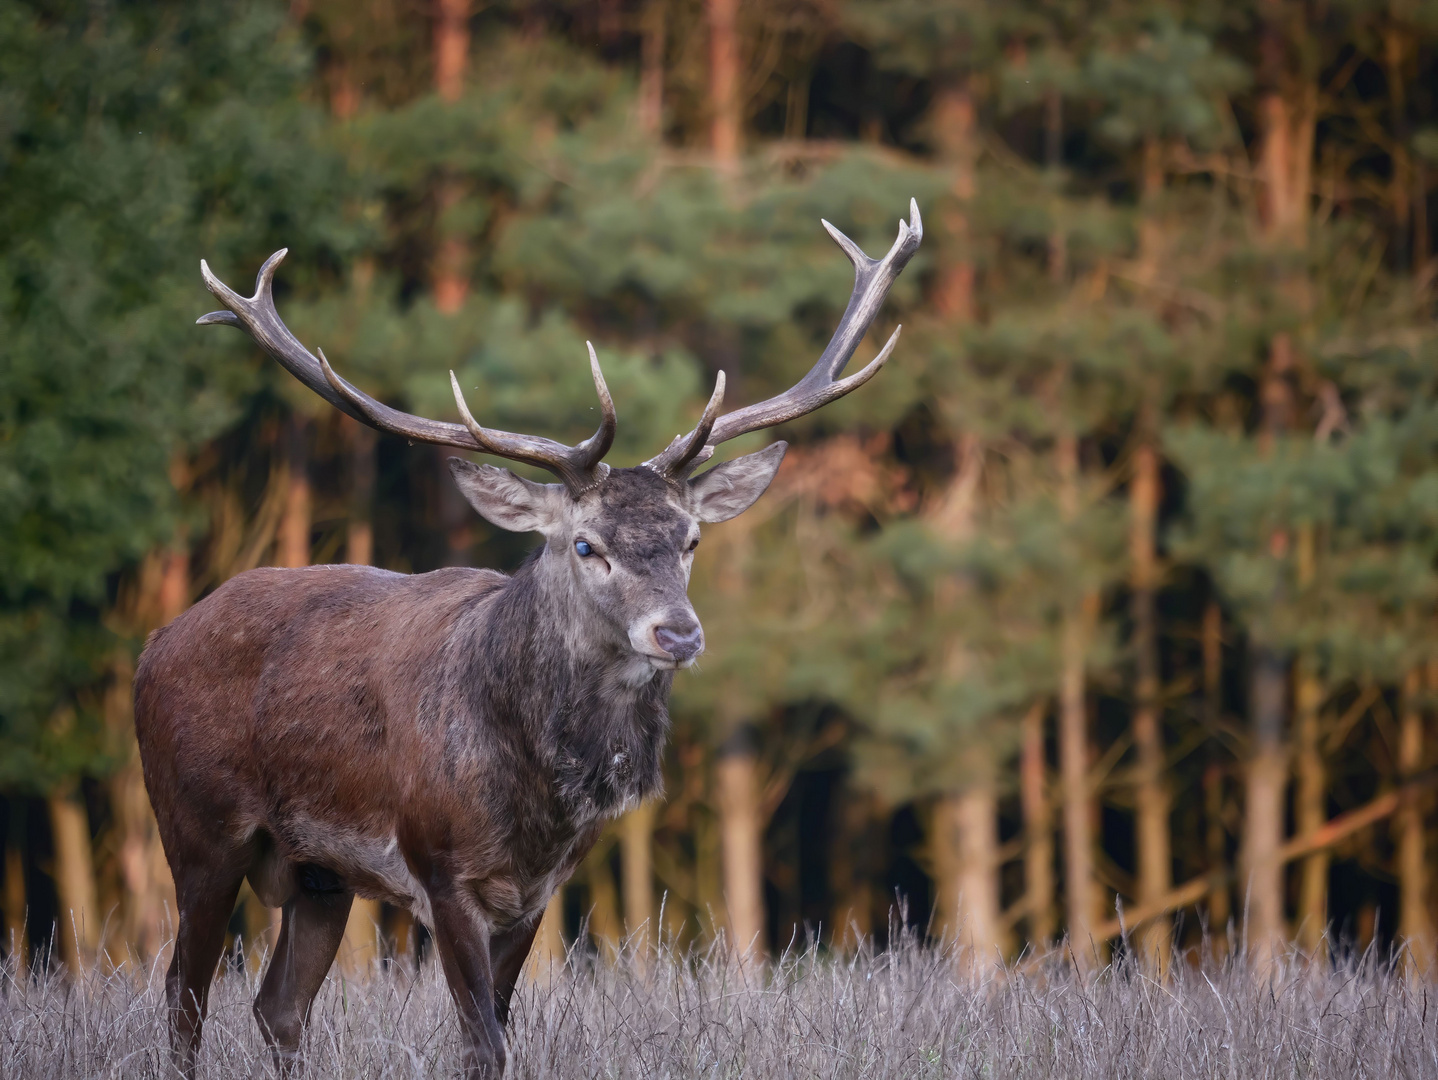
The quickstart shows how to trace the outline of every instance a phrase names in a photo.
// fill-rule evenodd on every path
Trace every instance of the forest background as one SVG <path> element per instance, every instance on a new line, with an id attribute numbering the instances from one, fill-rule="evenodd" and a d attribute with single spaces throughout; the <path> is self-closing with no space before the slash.
<path id="1" fill-rule="evenodd" d="M 610 950 L 631 932 L 701 943 L 722 931 L 762 952 L 810 937 L 835 946 L 903 924 L 972 943 L 982 965 L 1071 936 L 1079 965 L 1099 964 L 1116 938 L 1162 964 L 1170 948 L 1243 943 L 1256 954 L 1374 942 L 1426 970 L 1434 961 L 1434 726 L 1438 705 L 1438 371 L 1432 178 L 1438 173 L 1438 3 L 1271 0 L 966 0 L 343 0 L 99 3 L 0 0 L 0 791 L 4 794 L 4 951 L 38 962 L 152 957 L 164 948 L 172 890 L 135 760 L 128 685 L 144 635 L 246 568 L 345 561 L 419 572 L 450 564 L 514 566 L 532 541 L 491 531 L 450 487 L 441 452 L 374 435 L 309 395 L 241 335 L 192 325 L 209 308 L 198 259 L 238 286 L 282 245 L 278 306 L 298 335 L 369 392 L 417 412 L 452 419 L 446 370 L 455 368 L 482 422 L 572 440 L 594 425 L 583 340 L 595 340 L 621 417 L 614 463 L 637 463 L 691 424 L 718 369 L 738 403 L 787 387 L 818 355 L 848 295 L 850 270 L 818 219 L 882 253 L 912 195 L 928 236 L 880 320 L 906 327 L 894 359 L 863 391 L 781 432 L 794 445 L 772 489 L 750 514 L 707 532 L 691 589 L 710 642 L 701 669 L 676 681 L 666 798 L 618 821 L 552 906 L 544 941 Z M 350 965 L 423 948 L 402 913 L 357 904 L 344 956 Z M 270 914 L 243 896 L 231 927 L 240 943 L 269 934 Z"/>

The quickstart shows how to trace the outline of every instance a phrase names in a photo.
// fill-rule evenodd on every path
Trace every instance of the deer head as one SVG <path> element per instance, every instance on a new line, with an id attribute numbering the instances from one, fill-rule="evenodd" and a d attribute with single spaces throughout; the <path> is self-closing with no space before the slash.
<path id="1" fill-rule="evenodd" d="M 690 666 L 704 648 L 703 631 L 686 594 L 700 523 L 725 521 L 743 512 L 765 492 L 787 449 L 783 441 L 692 476 L 722 442 L 805 415 L 863 385 L 879 371 L 897 345 L 899 327 L 869 365 L 847 377 L 840 377 L 895 281 L 922 241 L 922 221 L 912 199 L 909 222 L 900 221 L 897 239 L 884 258 L 875 261 L 826 221 L 823 226 L 854 263 L 856 284 L 839 325 L 818 361 L 799 382 L 782 394 L 721 415 L 726 377 L 720 372 L 712 395 L 695 429 L 676 437 L 660 454 L 632 469 L 611 469 L 603 460 L 613 441 L 618 419 L 592 344 L 588 356 L 602 415 L 597 431 L 577 446 L 481 426 L 471 414 L 454 373 L 449 373 L 461 424 L 431 420 L 396 410 L 370 397 L 336 374 L 321 349 L 312 355 L 280 320 L 272 298 L 272 278 L 287 250 L 276 252 L 261 267 L 253 297 L 244 298 L 226 286 L 201 262 L 205 283 L 227 310 L 205 314 L 197 322 L 242 328 L 302 383 L 346 414 L 377 429 L 417 441 L 481 452 L 542 467 L 559 478 L 556 484 L 535 483 L 503 468 L 451 458 L 450 468 L 464 496 L 485 519 L 504 530 L 542 533 L 546 543 L 538 555 L 540 575 L 578 617 L 573 625 L 591 645 L 597 641 L 626 654 L 634 682 L 648 678 L 655 671 Z"/>

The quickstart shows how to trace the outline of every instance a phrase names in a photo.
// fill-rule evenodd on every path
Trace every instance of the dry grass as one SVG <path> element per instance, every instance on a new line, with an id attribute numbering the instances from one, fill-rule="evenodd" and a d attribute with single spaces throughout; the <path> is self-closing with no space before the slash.
<path id="1" fill-rule="evenodd" d="M 529 1078 L 1029 1077 L 1080 1078 L 1293 1078 L 1438 1077 L 1438 1002 L 1432 985 L 1414 985 L 1370 955 L 1319 967 L 1287 965 L 1271 980 L 1258 980 L 1238 962 L 1178 969 L 1165 985 L 1125 962 L 1082 980 L 1057 957 L 981 982 L 955 976 L 954 956 L 911 944 L 890 952 L 841 958 L 813 952 L 791 954 L 748 980 L 719 954 L 656 957 L 646 979 L 634 965 L 577 961 L 552 973 L 547 988 L 528 982 L 516 997 L 509 1076 Z M 162 979 L 97 972 L 79 981 L 50 976 L 19 978 L 9 968 L 0 973 L 0 1078 L 168 1077 Z M 358 984 L 333 975 L 317 1000 L 307 1045 L 310 1078 L 447 1076 L 456 1074 L 458 1032 L 448 994 L 433 964 L 415 974 L 393 966 Z M 264 1048 L 249 1007 L 256 985 L 246 970 L 227 970 L 216 982 L 205 1037 L 202 1076 L 213 1079 L 270 1076 Z"/>

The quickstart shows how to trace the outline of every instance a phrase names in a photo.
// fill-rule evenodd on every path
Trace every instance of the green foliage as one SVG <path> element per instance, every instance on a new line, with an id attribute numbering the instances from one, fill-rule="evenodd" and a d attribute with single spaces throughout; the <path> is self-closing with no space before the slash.
<path id="1" fill-rule="evenodd" d="M 175 450 L 210 436 L 235 417 L 235 397 L 254 385 L 255 367 L 235 363 L 234 342 L 194 331 L 196 265 L 202 251 L 219 261 L 285 241 L 305 250 L 342 242 L 347 230 L 327 207 L 338 169 L 322 148 L 322 128 L 295 92 L 308 72 L 297 42 L 281 32 L 283 12 L 269 5 L 36 5 L 6 1 L 0 11 L 0 372 L 0 692 L 0 785 L 39 787 L 86 764 L 96 745 L 82 734 L 94 728 L 81 691 L 95 680 L 113 638 L 101 624 L 118 570 L 173 534 L 180 508 L 167 474 Z"/>
<path id="2" fill-rule="evenodd" d="M 1128 674 L 1127 466 L 1137 438 L 1155 438 L 1172 470 L 1164 508 L 1164 587 L 1208 588 L 1254 637 L 1309 659 L 1326 680 L 1391 679 L 1431 650 L 1438 484 L 1430 281 L 1400 261 L 1386 162 L 1394 149 L 1438 161 L 1426 98 L 1401 132 L 1373 133 L 1390 119 L 1376 41 L 1388 15 L 1351 4 L 1314 27 L 1288 26 L 1291 80 L 1331 79 L 1318 103 L 1322 163 L 1303 236 L 1276 237 L 1267 226 L 1257 177 L 1261 6 L 850 0 L 826 24 L 837 50 L 865 54 L 861 105 L 884 113 L 858 140 L 769 140 L 771 90 L 753 91 L 748 153 L 733 174 L 710 167 L 696 7 L 671 4 L 664 136 L 639 129 L 632 57 L 586 21 L 600 9 L 498 4 L 475 16 L 469 84 L 457 102 L 433 94 L 427 19 L 398 4 L 311 3 L 297 28 L 278 4 L 68 6 L 0 0 L 0 632 L 0 785 L 36 785 L 99 761 L 87 703 L 115 636 L 105 627 L 119 578 L 185 518 L 169 464 L 220 434 L 250 449 L 276 404 L 321 417 L 331 411 L 235 335 L 191 328 L 207 305 L 194 268 L 201 255 L 238 287 L 272 249 L 289 246 L 278 302 L 291 327 L 370 393 L 419 412 L 452 419 L 451 368 L 483 423 L 575 440 L 590 433 L 596 413 L 583 342 L 594 341 L 621 414 L 615 464 L 640 462 L 692 422 L 718 369 L 737 403 L 789 387 L 822 351 L 849 294 L 852 271 L 818 225 L 826 217 L 876 256 L 893 241 L 896 216 L 917 196 L 930 237 L 898 285 L 860 360 L 902 320 L 905 335 L 886 371 L 860 393 L 780 432 L 796 449 L 769 498 L 740 522 L 710 531 L 693 585 L 711 648 L 700 675 L 679 680 L 674 705 L 704 739 L 811 704 L 838 705 L 864 733 L 854 758 L 866 782 L 899 800 L 963 784 L 975 746 L 1008 754 L 1020 714 L 1056 691 L 1063 626 L 1093 597 L 1099 613 L 1082 660 L 1095 683 L 1122 687 Z M 753 51 L 806 102 L 816 13 L 751 7 Z M 441 236 L 460 239 L 469 291 L 458 312 L 439 312 L 428 295 Z M 1277 333 L 1293 342 L 1287 427 L 1265 434 L 1263 386 Z M 967 443 L 982 459 L 970 508 L 955 518 L 946 509 Z M 974 273 L 971 311 L 941 310 L 938 287 L 960 259 Z M 425 498 L 394 482 L 384 512 L 432 533 Z M 348 77 L 362 107 L 342 120 L 317 107 Z M 940 130 L 958 92 L 976 111 L 972 133 Z M 1423 8 L 1400 25 L 1427 49 L 1434 26 Z M 1372 53 L 1362 79 L 1336 79 L 1363 49 Z M 1059 447 L 1077 446 L 1076 475 L 1064 476 Z"/>
<path id="3" fill-rule="evenodd" d="M 1130 144 L 1144 138 L 1181 139 L 1201 150 L 1231 134 L 1220 104 L 1248 85 L 1246 67 L 1233 57 L 1221 54 L 1206 33 L 1184 26 L 1170 16 L 1160 15 L 1154 26 L 1145 27 L 1128 42 L 1104 43 L 1087 58 L 1078 92 L 1103 102 L 1103 113 L 1097 124 L 1098 134 L 1119 144 Z"/>
<path id="4" fill-rule="evenodd" d="M 855 762 L 873 784 L 899 800 L 964 784 L 975 744 L 1009 755 L 1023 710 L 1056 694 L 1062 625 L 1090 594 L 1103 614 L 1084 644 L 1090 679 L 1110 688 L 1126 680 L 1127 454 L 1147 414 L 1176 473 L 1163 556 L 1181 580 L 1209 580 L 1241 629 L 1289 655 L 1302 655 L 1331 688 L 1358 681 L 1392 682 L 1431 652 L 1435 562 L 1430 497 L 1435 458 L 1423 435 L 1432 404 L 1430 308 L 1383 264 L 1390 235 L 1362 214 L 1316 216 L 1301 243 L 1268 235 L 1252 191 L 1223 167 L 1194 167 L 1201 156 L 1246 170 L 1261 152 L 1235 121 L 1254 114 L 1261 14 L 1249 5 L 1187 10 L 1175 5 L 858 3 L 846 5 L 853 29 L 886 67 L 930 78 L 933 87 L 961 84 L 978 111 L 978 132 L 969 138 L 973 184 L 930 216 L 941 252 L 949 213 L 962 214 L 962 245 L 944 252 L 973 264 L 976 315 L 919 312 L 899 364 L 908 366 L 930 440 L 942 449 L 975 439 L 984 473 L 959 531 L 945 524 L 944 493 L 959 481 L 951 471 L 918 461 L 919 512 L 895 515 L 858 546 L 887 588 L 883 617 L 853 621 L 843 654 L 852 668 L 842 701 L 868 728 Z M 1293 29 L 1296 71 L 1309 78 L 1373 30 L 1370 11 L 1354 9 L 1308 36 Z M 1285 434 L 1262 434 L 1270 348 L 1275 334 L 1288 334 L 1300 359 L 1279 377 L 1288 399 Z M 1067 512 L 1053 464 L 1060 439 L 1080 440 L 1081 474 Z M 1323 103 L 1318 122 L 1335 135 L 1373 107 L 1348 98 Z M 953 132 L 945 143 L 930 115 L 921 134 L 955 156 Z M 1420 128 L 1413 148 L 1426 153 L 1428 128 Z"/>
<path id="5" fill-rule="evenodd" d="M 1176 540 L 1178 553 L 1204 560 L 1252 633 L 1264 641 L 1312 656 L 1330 678 L 1393 681 L 1426 657 L 1431 638 L 1427 624 L 1438 596 L 1438 466 L 1434 402 L 1423 400 L 1397 418 L 1374 419 L 1337 444 L 1316 443 L 1310 438 L 1286 438 L 1265 452 L 1250 439 L 1196 427 L 1177 429 L 1167 437 L 1168 451 L 1190 479 L 1192 513 Z M 1310 570 L 1289 550 L 1306 532 L 1316 538 L 1318 553 Z"/>

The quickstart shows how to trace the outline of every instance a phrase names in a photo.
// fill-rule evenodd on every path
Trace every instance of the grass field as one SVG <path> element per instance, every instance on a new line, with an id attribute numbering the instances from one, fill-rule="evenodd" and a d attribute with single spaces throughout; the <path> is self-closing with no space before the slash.
<path id="1" fill-rule="evenodd" d="M 981 983 L 955 975 L 955 957 L 911 944 L 893 951 L 845 958 L 811 952 L 790 954 L 757 977 L 741 975 L 720 956 L 658 956 L 643 975 L 634 964 L 575 963 L 551 973 L 546 987 L 528 981 L 517 994 L 511 1031 L 509 1076 L 531 1078 L 940 1078 L 1289 1078 L 1438 1077 L 1438 998 L 1432 985 L 1415 985 L 1370 954 L 1319 967 L 1286 964 L 1273 979 L 1258 980 L 1238 962 L 1178 967 L 1164 983 L 1123 962 L 1083 980 L 1060 957 L 1015 968 Z M 77 981 L 55 976 L 22 977 L 7 968 L 0 977 L 0 1078 L 168 1078 L 162 978 L 96 973 Z M 392 966 L 359 983 L 333 975 L 317 1000 L 307 1044 L 309 1078 L 447 1077 L 457 1072 L 457 1031 L 448 993 L 432 963 L 416 973 Z M 205 1036 L 202 1076 L 213 1079 L 272 1075 L 250 1007 L 255 978 L 243 969 L 226 971 L 216 982 Z"/>

